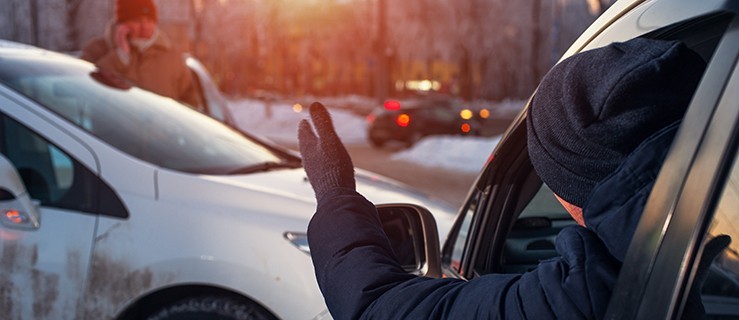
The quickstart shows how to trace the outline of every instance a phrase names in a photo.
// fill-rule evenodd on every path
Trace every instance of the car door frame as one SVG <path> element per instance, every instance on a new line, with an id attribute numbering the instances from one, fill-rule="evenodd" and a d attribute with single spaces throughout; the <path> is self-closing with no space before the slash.
<path id="1" fill-rule="evenodd" d="M 530 166 L 530 162 L 521 163 L 521 158 L 529 157 L 526 147 L 526 129 L 522 112 L 513 122 L 501 140 L 507 142 L 498 145 L 475 182 L 469 194 L 461 212 L 466 213 L 458 216 L 445 244 L 442 253 L 442 272 L 448 276 L 457 278 L 470 279 L 480 275 L 479 268 L 485 268 L 495 256 L 499 256 L 506 239 L 499 234 L 508 232 L 508 227 L 513 223 L 510 211 L 516 209 L 511 205 L 522 182 L 520 172 L 522 166 Z M 458 239 L 466 217 L 470 206 L 475 206 L 474 215 L 471 219 L 466 241 L 458 267 L 452 259 L 455 244 L 451 239 Z"/>
<path id="2" fill-rule="evenodd" d="M 24 290 L 25 296 L 7 296 L 16 309 L 5 311 L 9 317 L 32 312 L 35 317 L 46 319 L 73 317 L 79 309 L 70 314 L 70 308 L 79 308 L 87 285 L 87 277 L 90 266 L 90 256 L 93 251 L 93 237 L 98 218 L 96 213 L 40 205 L 40 225 L 34 230 L 0 230 L 3 236 L 1 242 L 5 250 L 18 252 L 10 261 L 4 261 L 5 268 L 12 271 L 13 281 L 5 283 L 15 286 L 31 283 L 31 290 Z M 79 140 L 68 134 L 64 127 L 54 123 L 46 112 L 34 107 L 34 103 L 5 88 L 0 87 L 0 121 L 4 117 L 15 121 L 74 159 L 95 175 L 99 173 L 97 159 L 91 149 Z M 65 252 L 55 249 L 66 248 Z"/>
<path id="3" fill-rule="evenodd" d="M 510 169 L 515 165 L 517 158 L 523 156 L 527 151 L 523 148 L 515 148 L 516 142 L 525 145 L 525 115 L 528 104 L 505 132 L 500 143 L 493 152 L 481 175 L 476 181 L 463 208 L 468 208 L 475 192 L 480 194 L 487 199 L 478 202 L 484 203 L 477 210 L 470 225 L 463 255 L 459 266 L 454 266 L 450 259 L 454 245 L 453 241 L 460 232 L 465 215 L 460 215 L 451 231 L 442 253 L 442 268 L 445 275 L 458 278 L 470 279 L 480 275 L 475 270 L 495 256 L 494 252 L 499 252 L 506 238 L 500 234 L 507 234 L 506 228 L 512 221 L 506 218 L 512 208 L 512 193 L 516 190 L 515 185 L 520 182 L 521 177 L 513 177 Z M 732 3 L 690 2 L 681 0 L 676 1 L 692 7 L 677 13 L 656 11 L 662 15 L 658 20 L 662 23 L 643 30 L 632 29 L 625 32 L 617 32 L 604 37 L 610 41 L 624 41 L 647 33 L 662 27 L 701 16 L 708 16 L 724 11 L 734 11 Z M 606 13 L 578 39 L 562 59 L 577 52 L 598 46 L 599 36 L 610 31 L 609 27 L 632 10 L 637 9 L 642 13 L 650 10 L 658 1 L 635 0 L 630 2 L 621 2 L 614 6 L 614 11 Z M 712 68 L 729 70 L 731 66 L 724 63 L 716 64 Z M 692 134 L 692 129 L 683 129 L 686 135 Z M 692 111 L 700 113 L 713 112 L 711 107 L 709 111 Z M 689 122 L 684 128 L 690 128 L 693 124 Z M 637 248 L 640 241 L 632 241 Z M 612 319 L 632 318 L 624 316 Z M 670 211 L 661 211 L 667 216 Z M 712 88 L 703 87 L 704 92 Z M 688 152 L 692 154 L 690 150 L 673 152 Z M 694 117 L 689 112 L 686 116 Z M 695 97 L 696 101 L 703 97 Z M 717 48 L 716 55 L 724 53 L 719 53 Z M 712 76 L 713 72 L 705 77 Z M 650 256 L 654 257 L 656 251 Z"/>
<path id="4" fill-rule="evenodd" d="M 730 168 L 736 152 L 739 92 L 730 88 L 739 88 L 739 67 L 737 61 L 739 50 L 739 18 L 735 15 L 732 22 L 718 46 L 697 90 L 653 189 L 624 261 L 621 273 L 613 293 L 606 319 L 669 319 L 678 317 L 682 306 L 687 298 L 702 250 L 701 244 L 726 173 Z"/>

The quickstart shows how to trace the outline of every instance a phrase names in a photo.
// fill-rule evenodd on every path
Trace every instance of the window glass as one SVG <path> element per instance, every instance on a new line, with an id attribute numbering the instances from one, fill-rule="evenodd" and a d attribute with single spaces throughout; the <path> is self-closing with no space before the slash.
<path id="1" fill-rule="evenodd" d="M 186 172 L 206 174 L 225 174 L 247 172 L 252 168 L 264 165 L 284 162 L 283 157 L 265 146 L 248 138 L 220 123 L 171 99 L 137 88 L 115 74 L 95 69 L 93 65 L 72 58 L 58 57 L 51 59 L 41 56 L 19 54 L 15 55 L 7 54 L 0 62 L 0 82 L 35 101 L 116 148 L 144 161 L 167 168 Z"/>
<path id="2" fill-rule="evenodd" d="M 51 164 L 54 169 L 55 179 L 57 187 L 61 189 L 69 189 L 72 185 L 74 175 L 73 174 L 73 164 L 71 158 L 63 152 L 56 147 L 48 143 L 48 151 L 50 156 Z"/>
<path id="3" fill-rule="evenodd" d="M 710 238 L 723 234 L 731 236 L 731 244 L 714 261 L 703 287 L 703 299 L 706 310 L 709 315 L 725 314 L 730 310 L 729 314 L 739 318 L 739 156 L 734 161 L 733 167 L 726 182 L 712 220 L 709 226 L 708 233 Z"/>
<path id="4" fill-rule="evenodd" d="M 506 238 L 500 262 L 500 271 L 506 273 L 521 273 L 529 271 L 535 268 L 539 262 L 559 255 L 555 249 L 556 238 L 558 234 L 564 227 L 575 224 L 575 222 L 546 185 L 542 183 L 540 187 L 518 216 Z"/>
<path id="5" fill-rule="evenodd" d="M 85 167 L 71 156 L 29 128 L 7 117 L 0 115 L 0 152 L 13 164 L 22 180 L 27 191 L 32 199 L 39 201 L 43 206 L 67 209 L 96 214 L 98 213 L 112 216 L 126 218 L 128 214 L 120 199 L 110 187 L 98 178 L 96 174 Z"/>
<path id="6" fill-rule="evenodd" d="M 451 252 L 449 252 L 449 257 L 446 257 L 451 268 L 461 275 L 464 273 L 461 270 L 461 262 L 467 248 L 467 244 L 468 236 L 471 232 L 472 222 L 476 212 L 480 207 L 480 201 L 482 192 L 476 190 L 468 202 L 466 210 L 463 211 L 463 217 L 451 244 Z"/>
<path id="7" fill-rule="evenodd" d="M 541 187 L 520 214 L 518 218 L 539 217 L 547 217 L 553 219 L 570 219 L 570 215 L 555 197 L 554 194 L 549 187 L 542 183 Z"/>
<path id="8" fill-rule="evenodd" d="M 53 145 L 24 126 L 4 116 L 2 126 L 3 148 L 2 152 L 14 165 L 32 199 L 40 201 L 42 205 L 55 205 L 63 202 L 70 191 L 74 182 L 74 170 L 73 161 L 69 156 Z"/>
<path id="9" fill-rule="evenodd" d="M 4 118 L 2 135 L 4 147 L 3 154 L 14 164 L 25 185 L 27 190 L 33 199 L 39 200 L 42 204 L 47 205 L 58 201 L 67 194 L 73 182 L 72 160 L 68 156 L 39 136 L 35 134 L 27 128 L 8 118 Z"/>

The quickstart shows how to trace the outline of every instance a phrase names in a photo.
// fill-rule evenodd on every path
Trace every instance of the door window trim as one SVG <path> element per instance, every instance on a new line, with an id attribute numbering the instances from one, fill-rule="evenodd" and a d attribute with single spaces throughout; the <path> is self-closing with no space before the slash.
<path id="1" fill-rule="evenodd" d="M 736 120 L 739 116 L 739 92 L 730 88 L 739 88 L 739 68 L 734 60 L 733 72 L 722 94 L 696 152 L 692 165 L 678 197 L 673 216 L 665 232 L 661 246 L 671 250 L 659 250 L 655 259 L 654 270 L 660 270 L 654 273 L 647 283 L 645 301 L 658 301 L 658 306 L 679 306 L 678 302 L 686 299 L 694 274 L 693 265 L 698 261 L 702 251 L 701 243 L 720 195 L 720 191 L 736 152 L 737 126 Z M 651 304 L 641 306 L 639 314 L 648 318 L 653 315 L 660 318 L 675 317 L 679 309 L 672 307 L 662 311 Z M 724 38 L 735 51 L 730 56 L 736 58 L 739 51 L 739 17 L 733 24 L 733 33 Z M 671 296 L 663 290 L 671 287 Z M 657 295 L 654 288 L 663 288 Z"/>
<path id="2" fill-rule="evenodd" d="M 735 79 L 739 71 L 734 69 L 739 48 L 739 19 L 735 17 L 715 51 L 689 107 L 672 147 L 658 176 L 626 256 L 606 314 L 608 319 L 657 318 L 675 317 L 670 306 L 680 297 L 680 284 L 685 275 L 685 269 L 694 259 L 693 245 L 698 241 L 697 237 L 702 227 L 698 219 L 704 216 L 708 206 L 703 206 L 701 213 L 684 211 L 689 202 L 709 203 L 711 196 L 707 189 L 699 189 L 707 192 L 699 196 L 692 194 L 698 186 L 694 180 L 700 175 L 699 167 L 706 168 L 702 162 L 711 160 L 712 156 L 706 157 L 706 149 L 721 148 L 726 144 L 707 146 L 711 133 L 717 130 L 728 130 L 710 127 L 720 116 L 717 109 L 730 109 L 731 106 L 720 107 L 719 100 L 723 99 L 723 105 L 736 102 L 728 101 L 726 95 L 722 98 L 724 88 L 714 84 L 725 84 L 730 76 Z M 691 237 L 685 237 L 685 226 L 690 226 Z M 676 252 L 683 259 L 681 263 L 675 263 Z M 672 223 L 679 223 L 682 229 L 676 232 L 677 224 Z M 689 194 L 690 201 L 685 200 L 684 194 Z M 690 219 L 694 224 L 683 224 Z M 662 246 L 670 250 L 659 250 Z M 712 180 L 713 176 L 704 178 Z"/>
<path id="3" fill-rule="evenodd" d="M 73 177 L 71 198 L 64 197 L 65 201 L 59 203 L 49 204 L 41 204 L 44 206 L 70 210 L 84 214 L 99 215 L 125 219 L 129 218 L 129 213 L 123 202 L 111 186 L 102 180 L 95 171 L 88 168 L 78 159 L 64 148 L 48 138 L 22 121 L 4 113 L 1 109 L 0 112 L 0 133 L 4 133 L 6 120 L 14 123 L 42 140 L 50 146 L 52 146 L 62 153 L 72 161 Z M 0 138 L 0 153 L 5 153 L 7 149 L 4 140 Z M 90 200 L 79 199 L 74 197 L 90 197 Z"/>

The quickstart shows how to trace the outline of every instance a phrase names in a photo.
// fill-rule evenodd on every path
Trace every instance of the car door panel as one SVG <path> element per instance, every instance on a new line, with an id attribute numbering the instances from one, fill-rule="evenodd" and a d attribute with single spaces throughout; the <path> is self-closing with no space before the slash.
<path id="1" fill-rule="evenodd" d="M 91 233 L 95 226 L 95 218 L 71 211 L 45 207 L 41 206 L 40 211 L 42 219 L 38 230 L 30 231 L 11 230 L 6 227 L 0 227 L 0 254 L 3 273 L 0 277 L 2 288 L 0 296 L 4 319 L 22 319 L 21 315 L 33 314 L 35 319 L 75 319 L 77 304 L 83 291 L 89 262 L 89 254 L 91 250 Z"/>
<path id="2" fill-rule="evenodd" d="M 81 165 L 78 158 L 94 164 L 94 157 L 85 146 L 70 138 L 59 128 L 50 124 L 33 112 L 29 112 L 11 101 L 0 95 L 0 151 L 17 167 L 35 171 L 39 181 L 26 177 L 24 182 L 32 198 L 40 202 L 40 224 L 36 230 L 18 230 L 0 225 L 0 253 L 3 272 L 0 276 L 3 319 L 20 319 L 24 315 L 33 315 L 34 319 L 75 319 L 79 300 L 83 292 L 92 249 L 92 239 L 97 217 L 93 212 L 94 203 L 91 199 L 80 199 L 77 195 L 88 194 L 83 190 L 74 190 L 85 185 L 83 175 L 75 174 Z M 14 119 L 10 119 L 8 108 L 13 108 Z M 74 206 L 91 209 L 83 211 L 70 208 Z M 45 157 L 44 161 L 31 161 L 35 157 Z M 74 157 L 65 150 L 75 150 Z M 36 183 L 44 181 L 40 188 Z M 44 188 L 50 192 L 43 193 Z"/>
<path id="3" fill-rule="evenodd" d="M 686 291 L 690 286 L 689 280 L 692 276 L 684 266 L 696 263 L 700 258 L 700 249 L 694 244 L 701 242 L 710 217 L 710 209 L 718 194 L 717 190 L 725 178 L 727 163 L 730 164 L 736 151 L 737 121 L 739 117 L 739 92 L 734 89 L 739 88 L 739 68 L 734 66 L 731 78 L 724 82 L 710 82 L 710 78 L 703 84 L 715 88 L 722 84 L 726 84 L 723 92 L 697 150 L 674 209 L 662 242 L 661 247 L 667 247 L 671 250 L 660 250 L 655 259 L 654 272 L 647 283 L 645 290 L 645 298 L 665 306 L 679 305 L 679 301 L 685 299 Z M 739 51 L 739 24 L 735 24 L 735 33 L 728 34 L 723 43 L 735 51 L 731 55 L 735 61 Z M 640 313 L 649 316 L 666 314 L 671 317 L 677 309 L 660 310 L 651 306 L 642 306 Z M 654 290 L 655 285 L 662 289 L 658 295 Z M 665 289 L 669 288 L 671 283 L 671 295 L 666 294 Z M 720 50 L 717 54 L 724 53 Z"/>
<path id="4" fill-rule="evenodd" d="M 690 267 L 699 257 L 695 243 L 700 243 L 706 209 L 710 205 L 716 183 L 714 174 L 725 159 L 725 153 L 735 127 L 737 100 L 735 88 L 739 86 L 735 64 L 739 50 L 739 23 L 734 19 L 718 46 L 689 107 L 675 141 L 657 180 L 625 260 L 623 270 L 609 307 L 608 316 L 618 318 L 674 318 L 679 310 L 674 308 L 687 298 L 686 290 L 690 287 Z"/>

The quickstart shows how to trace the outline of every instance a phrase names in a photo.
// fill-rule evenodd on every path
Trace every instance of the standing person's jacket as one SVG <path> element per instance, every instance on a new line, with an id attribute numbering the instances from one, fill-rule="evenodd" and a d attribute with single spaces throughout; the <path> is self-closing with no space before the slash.
<path id="1" fill-rule="evenodd" d="M 567 227 L 560 232 L 556 241 L 556 250 L 562 256 L 541 262 L 535 270 L 522 274 L 488 274 L 466 281 L 455 279 L 434 279 L 414 276 L 405 272 L 397 261 L 382 229 L 374 205 L 353 190 L 337 188 L 327 195 L 319 199 L 317 211 L 308 228 L 308 237 L 318 282 L 330 312 L 337 319 L 595 319 L 603 317 L 623 259 L 655 179 L 679 124 L 675 123 L 660 130 L 641 143 L 616 170 L 597 185 L 583 208 L 587 228 L 579 226 Z"/>
<path id="2" fill-rule="evenodd" d="M 132 44 L 128 61 L 123 61 L 116 51 L 114 41 L 114 22 L 110 22 L 103 36 L 92 40 L 85 45 L 82 52 L 81 58 L 95 64 L 100 68 L 116 72 L 129 80 L 139 87 L 153 92 L 197 107 L 192 77 L 191 73 L 185 64 L 183 53 L 175 49 L 166 35 L 158 29 L 155 33 L 153 41 L 149 47 L 142 51 Z"/>

